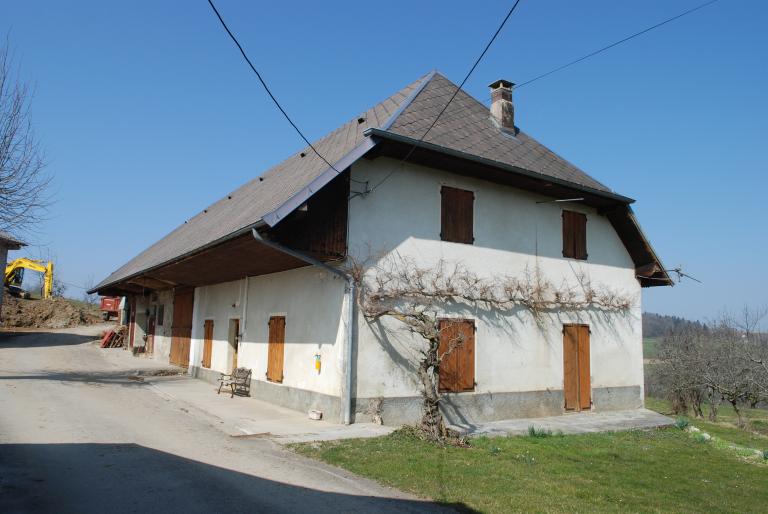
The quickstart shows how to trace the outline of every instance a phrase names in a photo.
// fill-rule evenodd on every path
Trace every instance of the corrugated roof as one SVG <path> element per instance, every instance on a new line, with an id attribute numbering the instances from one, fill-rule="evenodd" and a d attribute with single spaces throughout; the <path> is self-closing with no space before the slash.
<path id="1" fill-rule="evenodd" d="M 256 224 L 294 199 L 306 196 L 308 186 L 329 172 L 327 164 L 309 149 L 305 148 L 241 187 L 190 219 L 107 277 L 93 289 L 103 288 L 214 244 Z M 514 137 L 502 134 L 490 119 L 488 108 L 461 90 L 424 141 L 471 154 L 600 191 L 611 192 L 608 188 L 521 131 Z M 365 140 L 364 132 L 370 128 L 380 128 L 418 140 L 458 86 L 437 72 L 431 72 L 312 144 L 330 163 L 339 163 Z"/>

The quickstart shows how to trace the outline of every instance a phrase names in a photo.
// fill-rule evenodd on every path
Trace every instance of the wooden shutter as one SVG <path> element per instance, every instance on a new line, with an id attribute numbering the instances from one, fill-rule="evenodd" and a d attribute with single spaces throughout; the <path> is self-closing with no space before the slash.
<path id="1" fill-rule="evenodd" d="M 585 214 L 577 212 L 564 210 L 562 214 L 563 221 L 562 225 L 563 233 L 563 256 L 569 258 L 581 259 L 583 260 L 587 259 L 586 230 L 586 223 L 587 219 Z"/>
<path id="2" fill-rule="evenodd" d="M 443 186 L 441 190 L 441 240 L 445 241 L 469 244 L 473 244 L 474 240 L 473 233 L 473 214 L 474 192 Z"/>
<path id="3" fill-rule="evenodd" d="M 283 381 L 284 353 L 285 321 L 285 317 L 281 316 L 272 316 L 269 321 L 268 359 L 266 376 L 267 380 L 280 383 Z"/>
<path id="4" fill-rule="evenodd" d="M 440 343 L 438 354 L 442 359 L 440 367 L 439 380 L 439 391 L 444 392 L 456 392 L 473 391 L 475 384 L 475 329 L 473 320 L 444 319 L 439 321 Z"/>
<path id="5" fill-rule="evenodd" d="M 579 388 L 578 349 L 579 327 L 575 325 L 565 325 L 563 328 L 563 351 L 564 373 L 564 401 L 566 410 L 578 410 L 579 406 L 578 392 Z"/>
<path id="6" fill-rule="evenodd" d="M 590 335 L 588 326 L 580 325 L 579 329 L 579 390 L 580 408 L 583 410 L 589 410 L 591 407 L 591 389 L 590 366 Z"/>
<path id="7" fill-rule="evenodd" d="M 212 354 L 213 330 L 214 324 L 214 320 L 206 320 L 204 326 L 204 342 L 203 347 L 202 366 L 206 368 L 211 368 Z"/>
<path id="8" fill-rule="evenodd" d="M 589 326 L 584 325 L 563 325 L 564 394 L 565 410 L 587 410 L 591 409 L 590 342 Z"/>

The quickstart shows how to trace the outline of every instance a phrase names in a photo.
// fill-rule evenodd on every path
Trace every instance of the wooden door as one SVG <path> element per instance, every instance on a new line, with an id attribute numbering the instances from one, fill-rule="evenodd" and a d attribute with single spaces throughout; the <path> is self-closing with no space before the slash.
<path id="1" fill-rule="evenodd" d="M 148 320 L 147 331 L 147 341 L 145 351 L 148 354 L 153 354 L 154 347 L 155 325 L 155 320 L 154 316 L 150 316 Z"/>
<path id="2" fill-rule="evenodd" d="M 283 380 L 285 324 L 285 316 L 272 316 L 269 321 L 268 357 L 266 378 L 269 381 L 281 383 Z"/>
<path id="3" fill-rule="evenodd" d="M 565 410 L 589 410 L 591 406 L 590 350 L 590 333 L 588 325 L 564 325 L 563 332 L 564 383 Z"/>
<path id="4" fill-rule="evenodd" d="M 192 328 L 194 289 L 180 289 L 175 292 L 173 308 L 172 335 L 170 357 L 170 363 L 184 367 L 189 367 L 190 340 Z"/>
<path id="5" fill-rule="evenodd" d="M 135 330 L 136 308 L 136 298 L 132 296 L 129 302 L 129 347 L 133 349 L 134 343 Z"/>
<path id="6" fill-rule="evenodd" d="M 232 352 L 231 371 L 235 370 L 238 366 L 239 335 L 239 319 L 231 319 L 229 326 L 229 334 L 228 339 L 229 343 L 232 348 Z"/>
<path id="7" fill-rule="evenodd" d="M 202 366 L 206 368 L 211 368 L 213 336 L 214 320 L 206 320 L 204 324 L 204 336 L 203 347 Z"/>
<path id="8" fill-rule="evenodd" d="M 473 320 L 443 319 L 439 321 L 440 343 L 438 354 L 441 358 L 439 377 L 439 391 L 444 392 L 460 392 L 473 391 L 475 386 L 475 328 Z"/>

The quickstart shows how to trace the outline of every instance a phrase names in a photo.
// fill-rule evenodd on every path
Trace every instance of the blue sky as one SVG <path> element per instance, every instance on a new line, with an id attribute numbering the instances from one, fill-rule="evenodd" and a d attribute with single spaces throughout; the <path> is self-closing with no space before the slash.
<path id="1" fill-rule="evenodd" d="M 24 78 L 35 85 L 33 120 L 46 152 L 57 198 L 29 253 L 54 255 L 61 278 L 72 285 L 98 280 L 208 204 L 302 147 L 302 142 L 274 108 L 214 18 L 205 0 L 153 2 L 11 2 L 0 3 L 0 33 L 8 32 Z M 755 0 L 724 0 L 515 92 L 516 120 L 521 128 L 618 192 L 636 199 L 635 209 L 646 232 L 667 266 L 680 265 L 703 282 L 644 291 L 644 309 L 694 318 L 711 318 L 725 308 L 768 304 L 768 231 L 766 227 L 768 83 L 768 4 Z M 459 83 L 512 3 L 495 1 L 283 2 L 275 3 L 220 0 L 216 4 L 286 108 L 311 139 L 317 138 L 435 67 Z M 702 1 L 524 0 L 465 88 L 478 99 L 487 97 L 487 84 L 499 77 L 521 82 L 696 5 Z M 79 296 L 79 290 L 70 286 L 67 294 Z"/>

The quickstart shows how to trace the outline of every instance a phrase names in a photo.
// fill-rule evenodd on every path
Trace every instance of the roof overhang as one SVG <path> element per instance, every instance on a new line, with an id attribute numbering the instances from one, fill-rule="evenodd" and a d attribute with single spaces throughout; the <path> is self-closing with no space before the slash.
<path id="1" fill-rule="evenodd" d="M 329 167 L 311 182 L 274 210 L 267 213 L 262 218 L 265 223 L 271 227 L 275 226 L 284 218 L 307 201 L 312 196 L 355 162 L 371 150 L 376 145 L 376 141 L 370 138 L 366 137 L 362 142 L 344 156 L 331 167 Z"/>
<path id="2" fill-rule="evenodd" d="M 88 293 L 98 292 L 103 295 L 143 294 L 154 291 L 170 289 L 178 287 L 197 287 L 243 279 L 248 276 L 255 276 L 303 267 L 306 263 L 277 251 L 269 246 L 254 239 L 250 230 L 216 245 L 112 283 L 98 286 Z"/>

